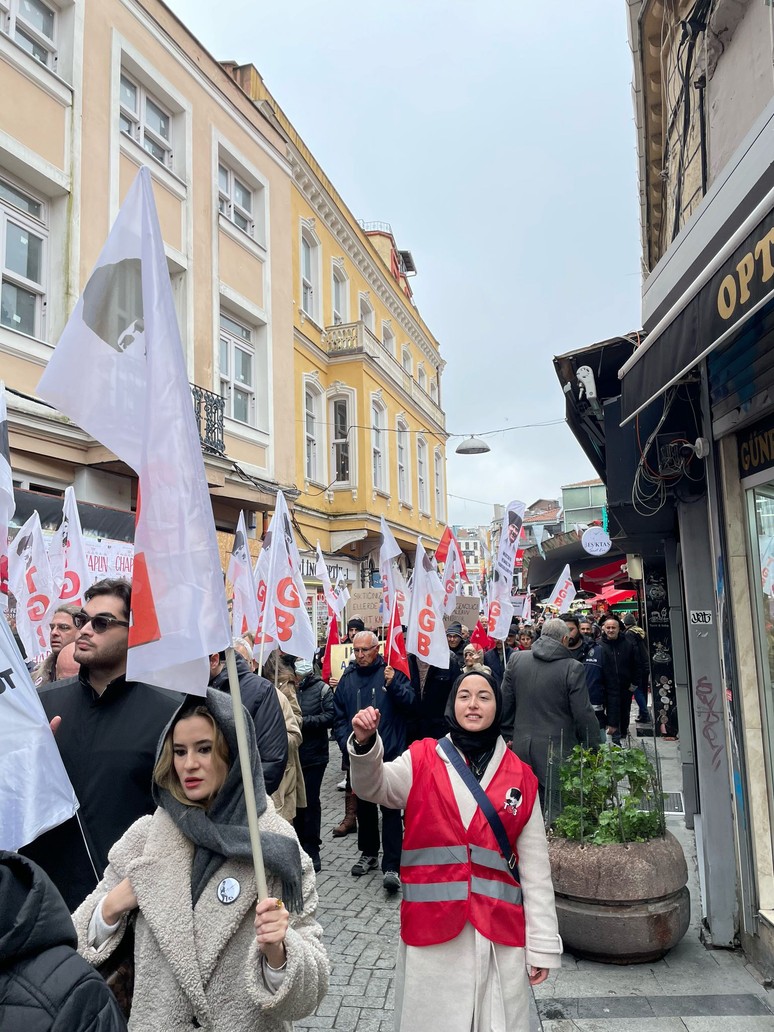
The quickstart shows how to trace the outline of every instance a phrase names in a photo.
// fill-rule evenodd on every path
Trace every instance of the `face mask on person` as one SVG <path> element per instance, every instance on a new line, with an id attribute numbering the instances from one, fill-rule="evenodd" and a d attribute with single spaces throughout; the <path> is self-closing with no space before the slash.
<path id="1" fill-rule="evenodd" d="M 312 672 L 313 666 L 311 662 L 307 660 L 299 659 L 294 664 L 295 671 L 298 676 L 303 678 Z"/>

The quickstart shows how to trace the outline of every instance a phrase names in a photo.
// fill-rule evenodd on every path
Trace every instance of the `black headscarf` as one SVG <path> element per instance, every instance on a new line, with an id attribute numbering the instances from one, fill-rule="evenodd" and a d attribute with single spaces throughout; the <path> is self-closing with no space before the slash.
<path id="1" fill-rule="evenodd" d="M 231 762 L 224 782 L 208 810 L 180 802 L 154 782 L 152 788 L 154 801 L 166 811 L 180 830 L 196 846 L 191 871 L 192 900 L 195 905 L 208 882 L 227 857 L 252 862 L 252 857 L 231 697 L 229 693 L 210 688 L 206 698 L 188 696 L 161 736 L 157 752 L 157 760 L 166 737 L 174 725 L 199 706 L 205 706 L 221 730 L 228 745 Z M 303 908 L 301 885 L 302 875 L 299 845 L 296 838 L 269 832 L 261 831 L 261 843 L 265 868 L 282 880 L 282 898 L 288 909 L 300 912 Z M 256 802 L 256 809 L 259 816 L 267 809 L 266 794 L 252 717 L 244 710 Z"/>
<path id="2" fill-rule="evenodd" d="M 445 713 L 445 718 L 450 729 L 450 736 L 453 743 L 467 759 L 475 776 L 479 780 L 485 766 L 494 751 L 498 739 L 501 735 L 501 725 L 503 702 L 499 685 L 491 675 L 478 671 L 472 670 L 463 673 L 455 682 L 448 698 Z M 470 731 L 460 727 L 455 714 L 455 703 L 458 690 L 465 679 L 472 676 L 482 677 L 492 689 L 496 704 L 494 719 L 489 726 L 478 731 Z"/>

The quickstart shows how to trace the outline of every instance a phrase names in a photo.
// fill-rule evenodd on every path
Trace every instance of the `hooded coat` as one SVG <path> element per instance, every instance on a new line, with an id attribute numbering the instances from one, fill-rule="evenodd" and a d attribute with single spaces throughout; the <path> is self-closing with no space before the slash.
<path id="1" fill-rule="evenodd" d="M 126 1024 L 114 996 L 100 975 L 76 953 L 77 937 L 66 905 L 48 876 L 33 862 L 18 854 L 0 851 L 0 1028 L 5 1032 L 126 1032 Z"/>
<path id="2" fill-rule="evenodd" d="M 512 740 L 513 751 L 532 768 L 541 787 L 541 802 L 544 797 L 549 767 L 549 752 L 555 757 L 553 773 L 556 777 L 557 762 L 570 753 L 575 744 L 596 745 L 599 741 L 599 724 L 589 699 L 583 664 L 577 662 L 563 644 L 558 640 L 541 636 L 528 651 L 513 653 L 507 665 L 502 685 L 503 703 L 502 733 L 506 740 Z"/>
<path id="3" fill-rule="evenodd" d="M 155 813 L 136 822 L 112 850 L 104 878 L 73 916 L 81 955 L 92 964 L 100 964 L 117 948 L 126 928 L 126 917 L 99 948 L 89 926 L 100 902 L 123 878 L 129 877 L 139 908 L 135 929 L 135 985 L 129 1029 L 133 1032 L 189 1032 L 193 1027 L 215 1032 L 287 1032 L 292 1022 L 313 1013 L 328 988 L 329 963 L 321 941 L 321 929 L 315 918 L 317 895 L 311 860 L 301 853 L 303 907 L 291 916 L 285 943 L 287 962 L 281 985 L 273 992 L 264 980 L 261 956 L 253 925 L 257 891 L 251 862 L 224 856 L 193 904 L 191 875 L 196 847 L 164 808 L 159 807 Z M 250 757 L 267 869 L 268 895 L 288 899 L 283 876 L 269 868 L 270 839 L 282 838 L 298 846 L 294 831 L 266 799 L 254 738 L 248 721 Z M 229 741 L 234 739 L 233 716 L 229 717 L 230 699 L 211 690 L 206 701 Z M 228 903 L 220 902 L 218 888 L 229 877 L 239 884 L 239 894 Z M 232 755 L 231 766 L 215 803 L 234 781 L 238 758 Z M 228 825 L 221 832 L 228 837 Z"/>

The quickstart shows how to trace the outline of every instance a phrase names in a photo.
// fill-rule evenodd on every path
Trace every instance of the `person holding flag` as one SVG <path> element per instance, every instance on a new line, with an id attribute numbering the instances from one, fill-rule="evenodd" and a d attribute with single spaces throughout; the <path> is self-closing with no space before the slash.
<path id="1" fill-rule="evenodd" d="M 73 915 L 81 955 L 96 967 L 112 956 L 126 934 L 128 914 L 136 914 L 134 950 L 135 973 L 131 1015 L 133 1029 L 227 1028 L 230 1032 L 284 1032 L 292 1022 L 313 1013 L 327 991 L 330 967 L 316 918 L 317 894 L 311 859 L 302 853 L 293 828 L 268 804 L 255 737 L 247 720 L 247 750 L 262 845 L 268 894 L 257 902 L 259 891 L 253 868 L 247 809 L 232 700 L 212 688 L 205 697 L 187 696 L 161 735 L 151 780 L 156 812 L 135 822 L 110 852 L 110 863 L 98 885 Z"/>

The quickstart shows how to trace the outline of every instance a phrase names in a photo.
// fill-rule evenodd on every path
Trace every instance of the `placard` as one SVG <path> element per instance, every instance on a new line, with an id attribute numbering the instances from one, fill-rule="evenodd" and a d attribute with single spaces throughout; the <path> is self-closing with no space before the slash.
<path id="1" fill-rule="evenodd" d="M 351 588 L 350 597 L 347 607 L 348 620 L 355 616 L 362 617 L 367 629 L 371 629 L 380 625 L 382 621 L 381 611 L 382 595 L 381 589 L 375 588 Z"/>
<path id="2" fill-rule="evenodd" d="M 330 650 L 331 666 L 331 679 L 339 680 L 343 672 L 347 667 L 353 654 L 353 650 L 354 646 L 350 643 L 332 645 Z M 379 654 L 384 655 L 384 642 L 379 642 Z"/>
<path id="3" fill-rule="evenodd" d="M 480 598 L 469 596 L 457 596 L 455 608 L 450 616 L 444 616 L 444 626 L 448 627 L 450 623 L 458 622 L 468 627 L 472 632 L 475 628 L 479 618 L 480 602 Z"/>

